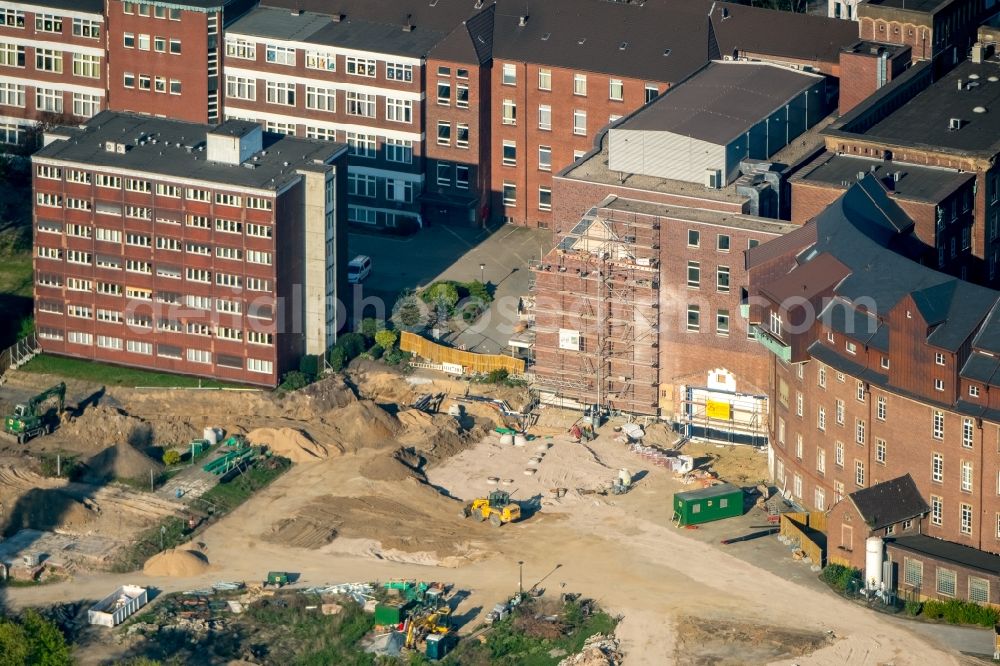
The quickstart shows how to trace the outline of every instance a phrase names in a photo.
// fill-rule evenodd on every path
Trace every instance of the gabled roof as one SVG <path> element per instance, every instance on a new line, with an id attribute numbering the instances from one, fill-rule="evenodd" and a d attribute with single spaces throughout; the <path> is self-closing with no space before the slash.
<path id="1" fill-rule="evenodd" d="M 492 4 L 485 9 L 464 22 L 454 30 L 431 50 L 430 55 L 441 60 L 459 62 L 484 64 L 492 58 L 493 48 L 494 21 L 496 5 Z"/>
<path id="2" fill-rule="evenodd" d="M 907 474 L 851 493 L 848 496 L 862 518 L 872 530 L 878 530 L 903 521 L 921 516 L 929 512 L 930 508 L 921 495 L 911 476 Z"/>
<path id="3" fill-rule="evenodd" d="M 819 295 L 831 292 L 851 271 L 831 254 L 822 254 L 809 262 L 772 281 L 762 288 L 762 292 L 778 303 L 790 301 L 800 304 L 803 299 L 809 300 Z"/>

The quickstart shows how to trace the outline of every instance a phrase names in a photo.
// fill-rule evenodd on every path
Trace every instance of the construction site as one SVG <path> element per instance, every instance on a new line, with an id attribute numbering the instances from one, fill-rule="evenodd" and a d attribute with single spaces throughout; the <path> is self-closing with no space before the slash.
<path id="1" fill-rule="evenodd" d="M 756 538 L 754 526 L 769 519 L 750 491 L 766 481 L 766 457 L 754 448 L 690 443 L 660 423 L 644 427 L 618 419 L 587 425 L 578 412 L 542 405 L 516 419 L 533 402 L 526 388 L 475 383 L 427 370 L 406 371 L 360 359 L 347 370 L 292 393 L 233 390 L 108 388 L 67 379 L 64 414 L 51 431 L 19 443 L 11 436 L 0 447 L 0 501 L 3 507 L 0 558 L 15 585 L 0 586 L 4 607 L 48 609 L 71 638 L 80 664 L 106 664 L 133 656 L 164 658 L 184 645 L 206 646 L 204 663 L 277 663 L 289 639 L 263 627 L 286 621 L 305 621 L 317 637 L 356 636 L 356 640 L 315 647 L 390 660 L 448 651 L 443 663 L 494 663 L 488 654 L 510 632 L 540 641 L 509 650 L 545 650 L 544 664 L 655 664 L 667 653 L 678 663 L 731 663 L 795 658 L 799 663 L 839 661 L 864 652 L 873 660 L 902 662 L 900 646 L 916 640 L 912 634 L 809 585 L 816 577 L 775 538 Z M 668 498 L 676 493 L 714 486 L 724 480 L 748 490 L 745 514 L 693 528 L 676 527 Z M 373 606 L 411 588 L 388 592 L 384 581 L 440 581 L 441 598 L 420 600 L 390 619 Z M 56 377 L 14 371 L 0 391 L 4 414 L 59 383 Z M 720 616 L 739 625 L 744 652 L 735 653 L 729 641 L 704 636 Z M 785 608 L 809 599 L 802 613 L 760 616 L 761 598 Z M 580 623 L 574 594 L 591 599 L 599 621 Z M 525 599 L 534 611 L 511 614 L 511 601 Z M 179 462 L 163 465 L 167 451 L 176 451 Z"/>

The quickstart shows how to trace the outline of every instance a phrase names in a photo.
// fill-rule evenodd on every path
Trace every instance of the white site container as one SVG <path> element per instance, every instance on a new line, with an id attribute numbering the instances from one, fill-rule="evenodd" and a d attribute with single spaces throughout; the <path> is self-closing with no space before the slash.
<path id="1" fill-rule="evenodd" d="M 203 431 L 203 439 L 207 440 L 209 444 L 214 446 L 218 441 L 217 433 L 215 428 L 211 427 L 206 427 Z"/>
<path id="2" fill-rule="evenodd" d="M 96 604 L 88 612 L 88 620 L 90 624 L 111 627 L 117 626 L 147 603 L 148 594 L 146 589 L 135 585 L 124 585 L 113 593 Z"/>

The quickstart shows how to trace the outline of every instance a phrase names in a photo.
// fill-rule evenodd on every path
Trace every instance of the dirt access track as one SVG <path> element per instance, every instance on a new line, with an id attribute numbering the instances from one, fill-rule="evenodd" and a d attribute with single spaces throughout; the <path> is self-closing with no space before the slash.
<path id="1" fill-rule="evenodd" d="M 588 448 L 574 443 L 558 431 L 525 447 L 503 446 L 483 423 L 486 414 L 472 414 L 459 421 L 445 415 L 425 416 L 396 411 L 417 393 L 460 390 L 451 379 L 428 377 L 404 378 L 371 366 L 349 376 L 362 398 L 336 390 L 274 406 L 243 395 L 229 405 L 199 399 L 195 408 L 206 417 L 225 414 L 232 428 L 295 427 L 334 454 L 298 464 L 251 500 L 197 536 L 210 565 L 207 572 L 188 577 L 77 573 L 72 583 L 8 589 L 6 602 L 18 606 L 100 598 L 122 583 L 149 585 L 165 592 L 205 587 L 218 580 L 260 581 L 269 569 L 297 572 L 302 585 L 405 578 L 449 581 L 472 592 L 460 611 L 483 613 L 518 588 L 518 561 L 524 562 L 525 586 L 544 578 L 540 587 L 584 593 L 625 618 L 618 629 L 629 664 L 726 663 L 771 662 L 806 664 L 957 664 L 957 657 L 922 640 L 900 623 L 865 610 L 817 587 L 801 585 L 759 568 L 670 526 L 670 496 L 682 486 L 660 467 L 647 468 L 605 427 Z M 488 477 L 495 476 L 525 502 L 527 519 L 497 529 L 458 517 L 462 502 L 493 488 Z M 644 474 L 630 494 L 611 498 L 574 491 L 610 482 L 622 466 Z M 175 416 L 194 400 L 165 405 L 166 395 L 126 397 L 122 404 L 133 417 L 141 405 Z M 731 627 L 734 642 L 757 641 L 746 653 L 703 639 L 712 622 Z M 92 653 L 80 652 L 81 664 L 116 658 L 108 641 Z M 575 489 L 557 501 L 549 493 L 551 484 Z M 339 415 L 363 410 L 359 420 L 340 419 Z M 537 472 L 522 474 L 532 464 Z"/>

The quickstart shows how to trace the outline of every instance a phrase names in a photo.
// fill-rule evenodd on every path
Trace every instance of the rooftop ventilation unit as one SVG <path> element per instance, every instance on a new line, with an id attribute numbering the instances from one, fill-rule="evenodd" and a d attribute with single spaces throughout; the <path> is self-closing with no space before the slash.
<path id="1" fill-rule="evenodd" d="M 963 121 L 959 118 L 949 118 L 949 124 L 948 129 L 952 131 L 959 130 L 963 127 Z"/>
<path id="2" fill-rule="evenodd" d="M 518 24 L 521 28 L 522 27 L 526 26 L 528 21 L 528 16 L 526 15 L 522 15 L 520 16 L 519 17 Z"/>

